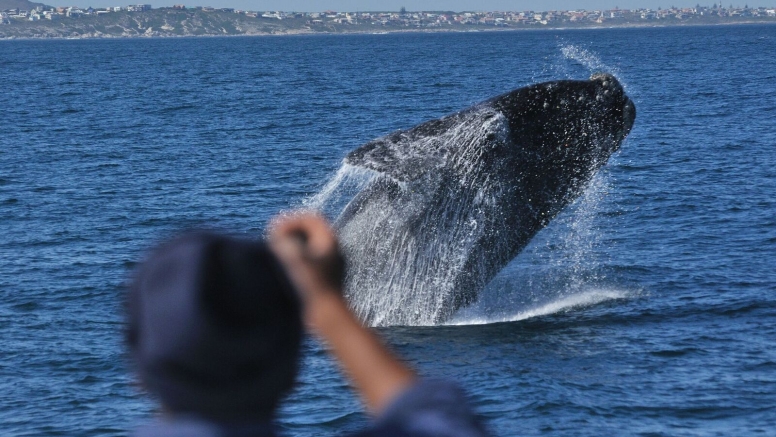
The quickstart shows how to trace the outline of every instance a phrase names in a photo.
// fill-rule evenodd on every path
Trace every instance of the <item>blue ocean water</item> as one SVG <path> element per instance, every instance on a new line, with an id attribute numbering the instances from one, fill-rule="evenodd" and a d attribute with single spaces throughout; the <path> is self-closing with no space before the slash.
<path id="1" fill-rule="evenodd" d="M 333 176 L 346 153 L 372 138 L 440 116 L 517 87 L 544 80 L 585 77 L 600 69 L 615 73 L 638 106 L 633 132 L 581 199 L 560 216 L 494 280 L 474 307 L 463 311 L 448 326 L 380 328 L 388 343 L 424 375 L 459 379 L 489 427 L 498 435 L 623 435 L 656 436 L 776 435 L 776 57 L 776 26 L 735 26 L 486 33 L 122 40 L 12 41 L 0 43 L 0 334 L 0 433 L 4 436 L 122 436 L 156 414 L 156 405 L 133 383 L 122 342 L 122 297 L 124 280 L 149 245 L 185 227 L 207 225 L 257 237 L 273 214 L 299 205 Z M 317 342 L 307 341 L 302 378 L 280 413 L 279 426 L 292 436 L 335 435 L 364 426 L 368 421 L 346 382 Z"/>

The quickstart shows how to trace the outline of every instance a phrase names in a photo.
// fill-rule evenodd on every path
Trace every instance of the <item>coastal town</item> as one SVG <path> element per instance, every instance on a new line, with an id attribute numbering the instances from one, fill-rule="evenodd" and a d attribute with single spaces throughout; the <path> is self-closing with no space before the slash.
<path id="1" fill-rule="evenodd" d="M 138 36 L 176 36 L 222 34 L 261 34 L 379 32 L 407 30 L 450 31 L 514 29 L 680 25 L 705 24 L 721 24 L 735 22 L 776 22 L 776 7 L 728 7 L 715 3 L 709 6 L 697 5 L 691 8 L 623 9 L 618 8 L 606 10 L 454 12 L 436 11 L 409 11 L 404 8 L 398 11 L 369 12 L 365 11 L 349 12 L 330 11 L 314 12 L 256 11 L 177 4 L 171 7 L 153 8 L 149 3 L 104 8 L 54 7 L 38 5 L 29 9 L 14 8 L 0 11 L 0 38 L 17 37 L 105 37 Z M 197 31 L 196 22 L 211 23 Z M 43 24 L 57 22 L 57 27 Z M 10 32 L 12 27 L 18 28 L 18 32 Z M 69 34 L 63 28 L 73 30 Z"/>
<path id="2" fill-rule="evenodd" d="M 626 9 L 600 10 L 476 12 L 410 12 L 403 10 L 396 12 L 337 12 L 333 11 L 315 12 L 247 11 L 228 8 L 218 8 L 197 6 L 192 9 L 208 12 L 217 11 L 245 15 L 246 17 L 279 19 L 300 18 L 307 19 L 309 25 L 330 23 L 335 24 L 367 24 L 375 26 L 414 27 L 439 27 L 456 24 L 501 26 L 518 25 L 547 25 L 563 23 L 604 23 L 624 20 L 629 21 L 689 20 L 705 17 L 776 17 L 776 8 L 772 7 L 743 8 L 725 7 L 716 4 L 707 7 L 699 6 L 691 8 Z M 140 12 L 153 10 L 149 3 L 105 8 L 53 7 L 48 8 L 39 6 L 31 10 L 11 9 L 0 12 L 0 16 L 4 24 L 10 24 L 10 20 L 52 20 L 118 12 Z M 175 5 L 171 9 L 186 9 L 185 5 Z"/>

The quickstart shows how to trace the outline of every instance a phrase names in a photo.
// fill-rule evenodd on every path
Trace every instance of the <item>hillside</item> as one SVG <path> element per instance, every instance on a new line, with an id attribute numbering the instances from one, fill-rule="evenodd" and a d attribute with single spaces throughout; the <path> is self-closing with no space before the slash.
<path id="1" fill-rule="evenodd" d="M 156 9 L 151 11 L 141 12 L 119 12 L 101 15 L 81 16 L 77 18 L 63 18 L 55 20 L 41 20 L 33 22 L 22 20 L 11 20 L 10 24 L 0 25 L 0 39 L 7 38 L 100 38 L 123 37 L 159 37 L 221 35 L 248 35 L 290 33 L 298 33 L 304 27 L 304 21 L 268 19 L 259 19 L 222 11 L 206 12 L 195 10 Z"/>
<path id="2" fill-rule="evenodd" d="M 11 9 L 31 10 L 39 6 L 42 7 L 47 8 L 49 7 L 41 3 L 35 3 L 28 0 L 0 0 L 0 11 Z"/>

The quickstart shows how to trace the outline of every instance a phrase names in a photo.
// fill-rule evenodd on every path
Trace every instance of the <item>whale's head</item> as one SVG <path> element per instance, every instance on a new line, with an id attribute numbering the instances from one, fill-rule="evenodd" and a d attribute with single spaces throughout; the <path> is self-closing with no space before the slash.
<path id="1" fill-rule="evenodd" d="M 606 73 L 597 73 L 591 76 L 590 81 L 595 91 L 595 100 L 600 103 L 602 114 L 610 120 L 616 133 L 613 151 L 617 149 L 622 141 L 628 134 L 632 128 L 635 120 L 636 114 L 635 105 L 625 93 L 623 87 L 613 75 Z"/>
<path id="2" fill-rule="evenodd" d="M 574 198 L 585 184 L 619 147 L 632 128 L 636 114 L 635 106 L 613 74 L 595 73 L 587 80 L 569 80 L 549 82 L 522 88 L 494 98 L 484 103 L 498 110 L 506 119 L 510 133 L 510 149 L 519 151 L 514 154 L 514 166 L 520 169 L 523 184 L 532 187 L 531 192 L 544 191 L 548 196 L 539 197 L 547 199 Z"/>
<path id="3" fill-rule="evenodd" d="M 635 106 L 625 93 L 623 87 L 613 75 L 606 73 L 596 73 L 588 80 L 570 80 L 549 82 L 518 89 L 485 102 L 500 111 L 508 121 L 513 138 L 533 152 L 558 158 L 562 155 L 607 159 L 617 148 L 630 131 L 636 118 Z"/>

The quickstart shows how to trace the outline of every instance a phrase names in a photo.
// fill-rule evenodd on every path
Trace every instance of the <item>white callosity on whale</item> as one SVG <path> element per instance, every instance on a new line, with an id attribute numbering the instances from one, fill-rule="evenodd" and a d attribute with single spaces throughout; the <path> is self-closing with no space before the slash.
<path id="1" fill-rule="evenodd" d="M 366 144 L 347 155 L 339 172 L 307 205 L 339 213 L 336 224 L 349 265 L 346 289 L 347 298 L 358 315 L 371 325 L 431 325 L 446 320 L 459 308 L 474 302 L 485 285 L 564 207 L 577 198 L 594 173 L 617 150 L 633 124 L 636 110 L 613 75 L 597 74 L 586 81 L 556 81 L 522 88 L 489 100 L 461 112 L 394 133 Z"/>

